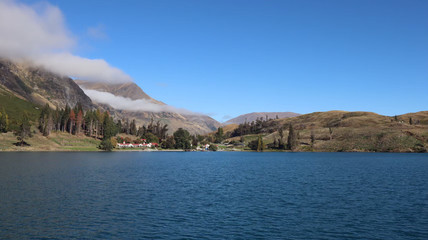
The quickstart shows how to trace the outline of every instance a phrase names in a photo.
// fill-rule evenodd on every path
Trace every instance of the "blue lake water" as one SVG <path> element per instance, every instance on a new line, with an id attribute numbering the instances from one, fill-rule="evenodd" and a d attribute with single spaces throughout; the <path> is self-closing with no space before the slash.
<path id="1" fill-rule="evenodd" d="M 123 153 L 0 153 L 0 239 L 39 239 L 43 238 L 74 239 L 428 239 L 428 154 L 344 153 L 249 153 L 227 152 L 177 153 L 157 152 L 127 152 Z"/>

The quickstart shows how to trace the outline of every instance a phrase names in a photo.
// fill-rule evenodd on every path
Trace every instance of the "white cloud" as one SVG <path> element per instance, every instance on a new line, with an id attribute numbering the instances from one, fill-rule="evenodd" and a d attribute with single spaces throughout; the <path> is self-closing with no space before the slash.
<path id="1" fill-rule="evenodd" d="M 107 104 L 116 109 L 126 110 L 131 111 L 135 111 L 158 112 L 173 112 L 181 114 L 190 115 L 200 115 L 185 109 L 177 108 L 170 106 L 157 104 L 145 99 L 132 100 L 132 99 L 114 95 L 110 93 L 93 90 L 86 89 L 82 88 L 86 95 L 90 97 L 94 102 L 100 103 Z"/>
<path id="2" fill-rule="evenodd" d="M 75 39 L 66 27 L 63 15 L 60 9 L 47 3 L 43 3 L 32 6 L 27 5 L 11 0 L 0 0 L 0 57 L 18 61 L 24 60 L 45 68 L 58 74 L 69 76 L 91 81 L 101 81 L 114 83 L 132 81 L 131 77 L 119 69 L 111 66 L 105 61 L 101 59 L 89 59 L 77 56 L 72 54 L 72 49 L 77 43 Z"/>

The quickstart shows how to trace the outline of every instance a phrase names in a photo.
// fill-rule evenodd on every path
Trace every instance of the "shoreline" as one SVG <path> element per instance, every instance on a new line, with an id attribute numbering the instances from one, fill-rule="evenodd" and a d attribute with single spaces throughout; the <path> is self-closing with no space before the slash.
<path id="1" fill-rule="evenodd" d="M 211 151 L 186 151 L 182 149 L 161 149 L 151 150 L 153 149 L 145 150 L 138 149 L 120 150 L 114 150 L 109 152 L 101 150 L 71 150 L 67 149 L 63 150 L 47 150 L 39 149 L 23 150 L 19 149 L 8 150 L 0 149 L 0 153 L 5 152 L 5 153 L 20 152 L 41 152 L 45 153 L 50 152 L 95 152 L 116 153 L 123 152 L 121 153 L 132 152 L 241 152 L 264 153 L 417 153 L 422 154 L 428 152 L 397 151 L 381 152 L 371 151 L 291 151 L 287 150 L 279 151 L 274 151 L 270 150 L 258 152 L 253 150 L 233 150 Z"/>

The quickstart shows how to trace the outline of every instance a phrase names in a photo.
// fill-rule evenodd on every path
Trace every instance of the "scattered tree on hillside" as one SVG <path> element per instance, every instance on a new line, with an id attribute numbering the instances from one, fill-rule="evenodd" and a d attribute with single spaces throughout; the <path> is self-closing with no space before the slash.
<path id="1" fill-rule="evenodd" d="M 213 151 L 217 151 L 218 150 L 218 146 L 214 144 L 211 144 L 208 149 L 208 150 Z"/>
<path id="2" fill-rule="evenodd" d="M 82 126 L 82 124 L 84 124 L 83 118 L 83 114 L 82 110 L 78 110 L 78 113 L 76 119 L 76 128 L 75 133 L 76 135 L 80 134 Z"/>
<path id="3" fill-rule="evenodd" d="M 154 123 L 153 118 L 150 123 L 149 123 L 147 127 L 144 125 L 138 129 L 137 134 L 139 136 L 146 139 L 148 138 L 147 135 L 148 133 L 152 134 L 157 137 L 157 142 L 161 142 L 167 138 L 168 124 L 163 125 L 160 121 L 157 121 L 156 124 Z"/>
<path id="4" fill-rule="evenodd" d="M 265 148 L 262 137 L 259 135 L 257 139 L 249 142 L 248 145 L 248 147 L 252 150 L 259 152 L 263 151 Z"/>
<path id="5" fill-rule="evenodd" d="M 412 125 L 413 125 L 413 120 L 411 116 L 409 119 L 409 124 Z"/>
<path id="6" fill-rule="evenodd" d="M 137 128 L 135 119 L 134 118 L 131 122 L 130 127 L 130 133 L 131 135 L 135 135 L 136 137 L 137 133 Z"/>
<path id="7" fill-rule="evenodd" d="M 271 133 L 275 131 L 275 128 L 279 123 L 271 119 L 266 120 L 262 117 L 261 117 L 250 123 L 245 122 L 245 123 L 239 125 L 230 135 L 230 137 L 243 136 L 243 135 L 254 134 L 259 134 L 263 132 Z"/>
<path id="8" fill-rule="evenodd" d="M 186 130 L 182 128 L 180 128 L 172 135 L 174 136 L 175 144 L 175 148 L 178 149 L 189 149 L 191 148 L 190 143 L 191 138 L 190 137 L 190 133 Z"/>
<path id="9" fill-rule="evenodd" d="M 313 129 L 311 129 L 310 138 L 311 142 L 311 146 L 313 147 L 315 142 L 315 133 Z"/>
<path id="10" fill-rule="evenodd" d="M 252 150 L 255 150 L 256 151 L 258 147 L 258 139 L 254 140 L 253 140 L 248 143 L 248 147 Z"/>
<path id="11" fill-rule="evenodd" d="M 174 136 L 168 136 L 163 142 L 162 140 L 161 146 L 162 148 L 167 149 L 171 149 L 175 147 L 175 141 Z"/>
<path id="12" fill-rule="evenodd" d="M 198 142 L 198 137 L 196 135 L 192 135 L 192 147 L 193 149 L 197 148 L 198 144 L 199 140 Z"/>
<path id="13" fill-rule="evenodd" d="M 43 136 L 49 136 L 54 126 L 53 125 L 53 113 L 48 104 L 46 104 L 44 108 L 43 107 L 39 118 L 39 129 Z"/>
<path id="14" fill-rule="evenodd" d="M 283 132 L 284 130 L 282 125 L 278 130 L 278 135 L 279 133 L 280 139 L 278 141 L 278 149 L 283 149 L 281 150 L 285 149 L 286 145 L 285 147 L 284 140 L 284 132 Z"/>
<path id="15" fill-rule="evenodd" d="M 67 124 L 69 120 L 70 114 L 70 108 L 67 104 L 65 108 L 62 112 L 61 117 L 61 129 L 63 132 L 67 131 Z"/>
<path id="16" fill-rule="evenodd" d="M 28 138 L 31 138 L 32 136 L 31 129 L 31 125 L 27 114 L 25 112 L 22 119 L 19 123 L 18 121 L 18 128 L 14 131 L 14 135 L 17 136 L 17 140 L 20 141 L 15 145 L 20 146 L 29 145 L 24 141 Z"/>
<path id="17" fill-rule="evenodd" d="M 3 107 L 2 110 L 0 112 L 0 132 L 6 133 L 8 131 L 9 127 L 9 121 L 8 116 L 5 111 Z"/>
<path id="18" fill-rule="evenodd" d="M 298 143 L 297 138 L 297 134 L 295 132 L 292 124 L 290 124 L 289 127 L 289 132 L 287 146 L 288 149 L 294 151 L 297 147 Z"/>
<path id="19" fill-rule="evenodd" d="M 103 132 L 103 139 L 101 143 L 100 144 L 99 148 L 104 150 L 106 151 L 110 151 L 115 147 L 112 143 L 112 139 L 118 132 L 117 126 L 116 125 L 111 117 L 110 117 L 108 112 L 103 113 L 103 128 L 102 126 Z"/>
<path id="20" fill-rule="evenodd" d="M 257 152 L 262 152 L 264 150 L 264 146 L 262 137 L 259 135 L 258 138 L 257 148 Z"/>
<path id="21" fill-rule="evenodd" d="M 142 138 L 147 140 L 145 141 L 148 143 L 159 143 L 159 138 L 157 136 L 150 132 L 145 133 L 142 137 Z"/>
<path id="22" fill-rule="evenodd" d="M 103 130 L 102 131 L 103 122 L 104 118 L 103 120 L 103 114 L 102 114 L 100 109 L 97 109 L 95 113 L 96 121 L 96 136 L 97 138 L 100 137 L 100 133 L 101 134 Z"/>
<path id="23" fill-rule="evenodd" d="M 223 128 L 221 127 L 219 127 L 215 135 L 215 141 L 213 142 L 217 143 L 221 143 L 224 139 L 224 137 Z"/>

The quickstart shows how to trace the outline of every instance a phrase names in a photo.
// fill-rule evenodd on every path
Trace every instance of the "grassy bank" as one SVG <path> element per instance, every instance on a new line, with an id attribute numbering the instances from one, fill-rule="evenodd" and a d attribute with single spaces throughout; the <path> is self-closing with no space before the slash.
<path id="1" fill-rule="evenodd" d="M 98 146 L 101 140 L 99 140 L 82 135 L 80 136 L 71 135 L 67 133 L 59 132 L 55 132 L 51 133 L 48 137 L 44 137 L 41 133 L 36 133 L 32 138 L 28 138 L 26 142 L 31 145 L 23 147 L 14 145 L 17 141 L 16 136 L 11 132 L 0 134 L 0 150 L 3 151 L 99 151 Z"/>

